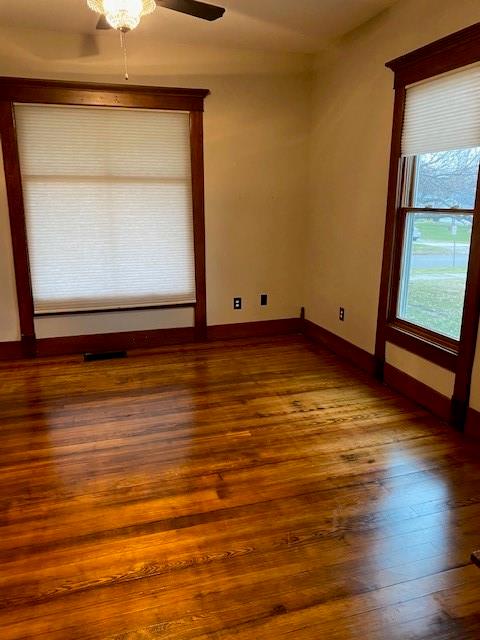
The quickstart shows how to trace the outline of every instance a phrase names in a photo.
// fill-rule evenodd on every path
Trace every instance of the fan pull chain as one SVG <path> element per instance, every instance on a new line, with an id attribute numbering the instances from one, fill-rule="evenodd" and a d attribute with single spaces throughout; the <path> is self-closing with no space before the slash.
<path id="1" fill-rule="evenodd" d="M 126 34 L 124 31 L 120 30 L 120 37 L 122 52 L 123 50 L 124 62 L 125 80 L 128 81 L 129 79 L 128 66 L 127 55 Z"/>

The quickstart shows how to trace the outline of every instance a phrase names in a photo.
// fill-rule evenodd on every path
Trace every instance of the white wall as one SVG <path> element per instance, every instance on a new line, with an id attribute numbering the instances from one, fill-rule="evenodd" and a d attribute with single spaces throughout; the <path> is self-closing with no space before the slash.
<path id="1" fill-rule="evenodd" d="M 206 102 L 205 125 L 206 238 L 207 246 L 207 312 L 209 325 L 268 319 L 296 317 L 300 314 L 304 226 L 303 221 L 308 201 L 308 160 L 311 56 L 274 54 L 246 50 L 203 48 L 183 46 L 159 46 L 156 41 L 136 40 L 134 31 L 129 42 L 131 83 L 154 85 L 208 88 L 212 91 Z M 116 33 L 101 34 L 97 55 L 83 55 L 92 45 L 81 36 L 24 30 L 0 29 L 0 75 L 122 83 L 122 62 Z M 39 335 L 65 335 L 185 325 L 185 310 L 176 315 L 169 312 L 91 315 L 38 322 Z M 1 171 L 0 186 L 0 341 L 18 340 L 19 332 L 4 181 Z M 232 311 L 233 296 L 243 296 L 243 311 Z M 260 293 L 269 293 L 269 306 L 259 307 Z"/>
<path id="2" fill-rule="evenodd" d="M 383 66 L 387 61 L 480 20 L 480 4 L 475 0 L 402 0 L 376 18 L 347 36 L 318 58 L 314 84 L 312 150 L 312 186 L 307 256 L 307 275 L 306 310 L 308 318 L 370 352 L 374 352 L 378 299 L 382 257 L 393 105 L 393 74 Z M 387 350 L 387 361 L 448 396 L 453 392 L 453 375 L 392 345 Z M 472 405 L 480 407 L 480 358 L 476 358 Z M 346 308 L 346 322 L 338 322 L 338 309 L 341 305 Z"/>

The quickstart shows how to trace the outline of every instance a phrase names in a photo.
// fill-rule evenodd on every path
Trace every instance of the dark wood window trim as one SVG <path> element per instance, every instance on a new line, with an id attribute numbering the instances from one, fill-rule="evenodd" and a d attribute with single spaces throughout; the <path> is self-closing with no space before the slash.
<path id="1" fill-rule="evenodd" d="M 409 328 L 397 325 L 387 324 L 385 334 L 386 341 L 400 347 L 453 372 L 457 370 L 457 362 L 458 354 L 447 347 L 440 347 L 436 344 L 431 342 L 430 338 L 426 336 L 422 338 L 417 333 L 413 333 Z"/>
<path id="2" fill-rule="evenodd" d="M 14 103 L 60 104 L 67 105 L 116 107 L 185 111 L 190 113 L 190 134 L 192 169 L 192 189 L 196 292 L 196 303 L 187 306 L 193 307 L 195 319 L 194 331 L 197 339 L 204 339 L 206 335 L 206 299 L 203 137 L 203 119 L 204 101 L 210 91 L 202 89 L 196 89 L 96 84 L 0 77 L 0 129 L 13 249 L 16 285 L 20 323 L 22 349 L 25 356 L 34 356 L 36 352 L 36 341 L 34 325 L 34 310 L 30 271 L 21 175 L 14 116 Z M 157 308 L 172 308 L 172 305 L 161 305 Z M 117 310 L 104 310 L 105 314 Z M 75 315 L 75 311 L 67 315 Z"/>
<path id="3" fill-rule="evenodd" d="M 463 426 L 468 406 L 480 311 L 480 191 L 478 184 L 473 219 L 469 269 L 460 341 L 454 341 L 394 318 L 394 308 L 399 272 L 401 245 L 405 212 L 402 196 L 404 180 L 408 179 L 401 160 L 401 142 L 407 86 L 480 61 L 480 22 L 389 62 L 385 65 L 395 73 L 395 95 L 384 245 L 375 352 L 377 375 L 383 377 L 385 358 L 386 342 L 391 342 L 455 373 L 455 386 L 452 401 L 452 421 L 459 426 Z"/>

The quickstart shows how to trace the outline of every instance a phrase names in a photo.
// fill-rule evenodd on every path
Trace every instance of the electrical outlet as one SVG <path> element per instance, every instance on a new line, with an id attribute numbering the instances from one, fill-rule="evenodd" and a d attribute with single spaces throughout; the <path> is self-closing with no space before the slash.
<path id="1" fill-rule="evenodd" d="M 342 307 L 340 307 L 339 312 L 339 320 L 343 322 L 345 319 L 345 309 Z"/>
<path id="2" fill-rule="evenodd" d="M 260 298 L 260 302 L 261 306 L 267 306 L 268 304 L 268 295 L 266 294 L 261 294 Z"/>
<path id="3" fill-rule="evenodd" d="M 242 298 L 240 297 L 235 297 L 233 300 L 233 308 L 236 310 L 241 310 L 242 308 Z"/>

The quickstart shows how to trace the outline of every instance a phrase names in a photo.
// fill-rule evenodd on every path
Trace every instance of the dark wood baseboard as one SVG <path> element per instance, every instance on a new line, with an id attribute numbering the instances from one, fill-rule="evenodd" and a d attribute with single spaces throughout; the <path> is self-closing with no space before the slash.
<path id="1" fill-rule="evenodd" d="M 348 360 L 356 366 L 374 376 L 376 368 L 375 356 L 335 334 L 323 328 L 309 320 L 303 320 L 303 331 L 304 335 L 313 341 L 319 343 L 341 357 Z"/>
<path id="2" fill-rule="evenodd" d="M 156 330 L 112 333 L 37 339 L 36 344 L 37 356 L 55 356 L 90 352 L 94 353 L 111 351 L 158 347 L 166 345 L 182 344 L 194 341 L 194 332 L 193 328 L 160 329 Z"/>
<path id="3" fill-rule="evenodd" d="M 240 338 L 265 337 L 283 335 L 298 334 L 302 333 L 302 324 L 300 318 L 292 318 L 288 319 L 272 320 L 252 322 L 221 325 L 213 325 L 207 327 L 207 339 L 212 341 L 225 340 Z"/>
<path id="4" fill-rule="evenodd" d="M 89 352 L 95 353 L 99 352 L 159 347 L 169 345 L 193 343 L 195 339 L 195 329 L 191 328 L 178 328 L 143 331 L 110 333 L 38 339 L 36 343 L 36 356 L 48 356 L 65 355 Z M 237 338 L 263 337 L 301 333 L 301 324 L 299 318 L 212 326 L 207 329 L 207 340 L 225 340 Z"/>
<path id="5" fill-rule="evenodd" d="M 465 434 L 468 436 L 477 440 L 480 440 L 480 412 L 472 408 L 468 408 L 465 430 Z"/>
<path id="6" fill-rule="evenodd" d="M 20 341 L 11 341 L 7 342 L 0 342 L 0 360 L 14 360 L 23 358 L 24 356 L 22 345 Z"/>
<path id="7" fill-rule="evenodd" d="M 384 369 L 384 380 L 386 384 L 415 402 L 446 422 L 451 422 L 452 404 L 451 399 L 412 377 L 400 370 L 386 363 Z"/>

